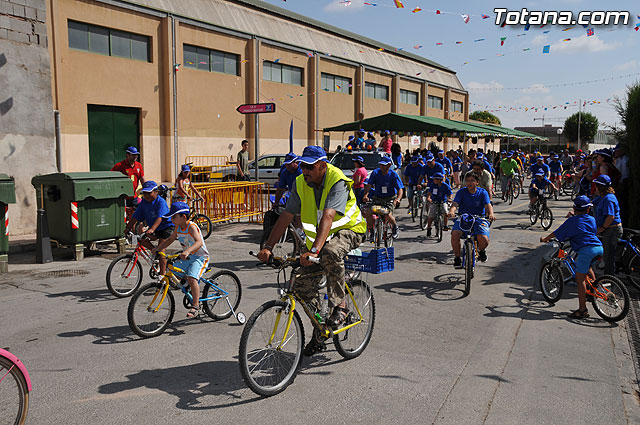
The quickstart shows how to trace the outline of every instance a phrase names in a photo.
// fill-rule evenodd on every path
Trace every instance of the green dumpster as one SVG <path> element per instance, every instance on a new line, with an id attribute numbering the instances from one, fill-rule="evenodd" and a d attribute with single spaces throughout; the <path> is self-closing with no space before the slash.
<path id="1" fill-rule="evenodd" d="M 15 186 L 13 178 L 5 174 L 0 174 L 0 217 L 2 217 L 0 225 L 0 272 L 4 270 L 5 271 L 7 260 L 7 255 L 9 250 L 8 239 L 8 235 L 9 231 L 8 227 L 9 223 L 8 218 L 8 204 L 12 203 L 16 203 L 15 192 Z"/>
<path id="2" fill-rule="evenodd" d="M 131 179 L 118 172 L 101 172 L 57 173 L 32 177 L 32 185 L 36 188 L 37 205 L 46 211 L 50 238 L 55 240 L 64 245 L 72 245 L 85 244 L 91 242 L 118 239 L 125 231 L 125 199 L 131 192 Z"/>

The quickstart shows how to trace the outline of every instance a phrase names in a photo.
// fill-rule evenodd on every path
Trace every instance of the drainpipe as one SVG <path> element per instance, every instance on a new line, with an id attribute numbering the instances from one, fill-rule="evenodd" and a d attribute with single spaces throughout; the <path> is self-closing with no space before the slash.
<path id="1" fill-rule="evenodd" d="M 59 110 L 54 110 L 55 135 L 56 147 L 56 152 L 57 168 L 58 172 L 62 172 L 62 154 L 61 137 L 61 133 L 60 114 Z"/>
<path id="2" fill-rule="evenodd" d="M 172 52 L 173 94 L 173 104 L 174 148 L 174 158 L 175 172 L 174 177 L 177 177 L 179 164 L 178 153 L 178 117 L 177 106 L 178 108 L 177 99 L 177 76 L 176 49 L 175 17 L 171 14 L 172 36 Z"/>

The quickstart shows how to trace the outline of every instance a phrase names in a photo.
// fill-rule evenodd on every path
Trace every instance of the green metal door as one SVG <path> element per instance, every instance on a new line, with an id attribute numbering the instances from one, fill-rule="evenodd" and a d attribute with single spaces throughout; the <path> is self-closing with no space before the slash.
<path id="1" fill-rule="evenodd" d="M 90 164 L 90 171 L 109 171 L 118 162 L 122 161 L 125 157 L 125 151 L 127 147 L 132 146 L 139 148 L 139 109 L 122 107 L 95 105 L 88 105 L 88 117 Z"/>

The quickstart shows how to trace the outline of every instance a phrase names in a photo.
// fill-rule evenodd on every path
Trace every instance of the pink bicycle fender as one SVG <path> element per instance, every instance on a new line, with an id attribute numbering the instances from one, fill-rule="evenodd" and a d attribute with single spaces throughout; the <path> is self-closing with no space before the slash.
<path id="1" fill-rule="evenodd" d="M 8 359 L 16 365 L 22 373 L 26 381 L 28 391 L 30 392 L 32 388 L 30 377 L 25 366 L 16 356 L 6 350 L 0 349 L 0 355 Z"/>

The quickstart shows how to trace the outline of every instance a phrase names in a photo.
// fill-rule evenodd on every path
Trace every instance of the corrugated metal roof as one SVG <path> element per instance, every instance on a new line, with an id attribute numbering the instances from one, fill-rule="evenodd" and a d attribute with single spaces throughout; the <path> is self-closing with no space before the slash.
<path id="1" fill-rule="evenodd" d="M 258 0 L 137 0 L 125 2 L 142 5 L 192 19 L 316 52 L 388 71 L 394 73 L 464 91 L 464 88 L 453 71 L 437 63 L 418 55 L 403 51 L 395 51 L 394 47 L 376 41 Z"/>

